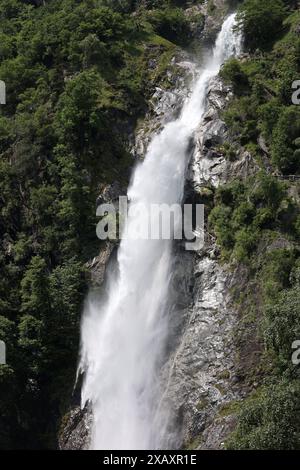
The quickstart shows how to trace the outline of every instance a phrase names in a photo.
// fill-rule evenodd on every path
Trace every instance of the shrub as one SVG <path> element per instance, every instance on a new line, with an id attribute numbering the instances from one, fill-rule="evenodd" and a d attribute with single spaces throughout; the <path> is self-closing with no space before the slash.
<path id="1" fill-rule="evenodd" d="M 236 58 L 232 58 L 225 63 L 221 70 L 220 75 L 225 81 L 233 84 L 235 94 L 241 94 L 248 85 L 248 79 L 247 75 L 243 71 L 240 62 Z"/>
<path id="2" fill-rule="evenodd" d="M 283 110 L 273 131 L 272 154 L 273 162 L 285 173 L 294 173 L 300 170 L 300 162 L 298 153 L 297 140 L 300 134 L 300 109 L 294 106 L 290 106 Z"/>
<path id="3" fill-rule="evenodd" d="M 217 205 L 212 211 L 209 217 L 209 223 L 213 227 L 218 239 L 218 241 L 223 248 L 228 249 L 232 248 L 234 245 L 234 236 L 232 232 L 230 224 L 231 216 L 231 209 L 223 205 Z"/>
<path id="4" fill-rule="evenodd" d="M 181 9 L 177 8 L 167 8 L 162 10 L 155 10 L 150 12 L 147 16 L 148 19 L 155 29 L 158 34 L 172 42 L 179 43 L 184 43 L 190 33 L 189 24 L 184 14 Z"/>
<path id="5" fill-rule="evenodd" d="M 268 305 L 266 309 L 266 322 L 265 337 L 267 345 L 275 351 L 278 355 L 279 364 L 288 368 L 291 364 L 292 343 L 296 340 L 300 340 L 300 269 L 298 268 L 295 276 L 296 280 L 294 286 L 290 289 L 284 290 L 280 295 L 275 305 Z"/>
<path id="6" fill-rule="evenodd" d="M 247 400 L 242 409 L 239 415 L 239 423 L 236 430 L 226 443 L 227 449 L 246 450 L 300 450 L 300 417 L 299 413 L 300 391 L 300 384 L 296 382 L 289 383 L 282 380 L 278 385 L 271 385 L 262 389 Z"/>
<path id="7" fill-rule="evenodd" d="M 235 237 L 235 245 L 233 255 L 236 260 L 242 262 L 246 263 L 254 250 L 255 249 L 258 237 L 258 232 L 256 232 L 252 229 L 242 229 L 237 231 Z"/>
<path id="8" fill-rule="evenodd" d="M 238 17 L 244 31 L 246 45 L 250 50 L 263 49 L 271 43 L 276 37 L 282 28 L 283 22 L 286 15 L 286 11 L 284 3 L 280 0 L 272 0 L 272 3 L 268 0 L 245 0 L 245 1 L 240 8 Z"/>

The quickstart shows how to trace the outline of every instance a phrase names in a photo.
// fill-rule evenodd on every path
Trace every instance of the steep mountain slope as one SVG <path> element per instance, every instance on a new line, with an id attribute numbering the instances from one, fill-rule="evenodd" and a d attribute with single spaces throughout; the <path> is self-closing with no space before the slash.
<path id="1" fill-rule="evenodd" d="M 0 448 L 55 448 L 60 433 L 60 447 L 73 449 L 87 446 L 90 415 L 78 409 L 78 392 L 72 395 L 77 362 L 80 316 L 84 297 L 91 282 L 100 286 L 113 245 L 100 246 L 95 234 L 95 200 L 113 200 L 126 190 L 134 160 L 143 155 L 151 134 L 161 127 L 163 116 L 178 112 L 188 89 L 192 70 L 186 50 L 201 57 L 198 44 L 209 45 L 229 8 L 241 7 L 240 18 L 245 34 L 245 54 L 225 65 L 220 78 L 211 83 L 208 110 L 203 125 L 197 131 L 186 189 L 186 201 L 206 203 L 207 239 L 205 250 L 192 256 L 178 248 L 173 287 L 178 296 L 173 304 L 179 320 L 170 349 L 170 358 L 163 372 L 168 382 L 166 398 L 174 403 L 175 421 L 182 434 L 178 445 L 187 448 L 300 449 L 299 399 L 299 367 L 291 361 L 293 342 L 300 339 L 300 277 L 299 272 L 300 198 L 299 167 L 300 107 L 292 103 L 293 83 L 300 75 L 300 28 L 299 3 L 295 0 L 196 1 L 66 0 L 31 1 L 0 0 L 0 79 L 7 83 L 7 105 L 0 107 L 1 239 L 0 338 L 7 344 L 7 365 L 0 365 Z"/>
<path id="2" fill-rule="evenodd" d="M 249 31 L 245 28 L 245 52 L 239 61 L 231 60 L 221 71 L 223 81 L 217 80 L 211 84 L 208 111 L 197 133 L 186 195 L 188 201 L 205 203 L 208 217 L 208 234 L 206 248 L 194 257 L 179 250 L 173 284 L 179 302 L 174 304 L 174 314 L 178 319 L 178 329 L 174 333 L 170 359 L 165 368 L 166 384 L 165 399 L 171 402 L 177 429 L 181 437 L 178 446 L 193 448 L 299 448 L 299 424 L 295 417 L 299 400 L 298 369 L 291 361 L 292 345 L 299 335 L 298 249 L 299 189 L 297 181 L 297 136 L 299 132 L 298 108 L 291 104 L 292 85 L 299 69 L 299 13 L 294 2 L 289 4 L 290 10 L 285 10 L 282 2 L 278 3 L 277 13 L 272 17 L 268 3 L 248 1 L 243 4 L 240 17 L 245 26 L 249 20 Z M 255 52 L 248 42 L 248 35 L 263 22 L 266 14 L 272 18 L 269 27 L 272 36 L 258 35 Z M 282 158 L 291 165 L 293 176 L 284 176 L 287 172 L 275 158 L 279 151 L 277 141 L 280 126 L 285 126 L 281 134 L 287 145 L 281 151 Z M 148 141 L 148 128 L 157 129 L 156 118 L 151 118 L 138 134 L 137 149 L 144 149 Z M 71 448 L 74 437 L 78 437 L 78 428 L 74 422 L 65 438 Z M 294 120 L 292 129 L 284 124 L 284 116 L 290 113 Z M 175 102 L 178 97 L 175 89 L 170 101 Z M 159 97 L 163 103 L 168 101 L 162 92 Z M 286 79 L 286 69 L 292 72 Z M 272 110 L 276 102 L 277 114 Z"/>

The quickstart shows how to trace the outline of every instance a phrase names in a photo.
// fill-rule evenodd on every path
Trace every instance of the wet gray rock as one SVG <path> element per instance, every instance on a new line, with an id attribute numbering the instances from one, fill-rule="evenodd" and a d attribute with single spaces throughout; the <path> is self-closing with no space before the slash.
<path id="1" fill-rule="evenodd" d="M 87 263 L 86 267 L 87 267 L 90 273 L 90 282 L 91 286 L 95 287 L 99 287 L 102 285 L 105 278 L 106 269 L 108 264 L 108 262 L 114 249 L 115 245 L 114 243 L 107 241 L 109 242 L 103 242 L 99 255 L 95 257 Z"/>
<path id="2" fill-rule="evenodd" d="M 250 154 L 239 147 L 236 161 L 232 162 L 225 157 L 223 153 L 222 146 L 225 142 L 233 143 L 232 139 L 228 132 L 225 122 L 221 119 L 221 112 L 226 106 L 232 95 L 231 88 L 225 85 L 219 76 L 212 79 L 209 85 L 209 89 L 207 103 L 207 111 L 203 117 L 203 121 L 196 132 L 195 139 L 195 148 L 190 162 L 188 179 L 196 192 L 203 186 L 208 186 L 217 187 L 236 177 L 247 177 L 254 173 L 258 168 L 254 162 Z"/>
<path id="3" fill-rule="evenodd" d="M 98 198 L 97 196 L 96 204 L 97 208 L 100 204 L 105 204 L 110 203 L 114 204 L 118 203 L 119 196 L 126 195 L 126 188 L 121 185 L 119 181 L 114 181 L 113 183 L 105 186 L 100 189 L 100 192 Z"/>
<path id="4" fill-rule="evenodd" d="M 199 255 L 195 255 L 193 266 L 189 274 L 194 281 L 193 293 L 189 292 L 189 305 L 180 313 L 184 320 L 177 348 L 173 352 L 166 366 L 165 376 L 168 377 L 165 394 L 166 406 L 172 409 L 174 426 L 179 430 L 179 438 L 180 446 L 187 447 L 200 438 L 208 442 L 211 438 L 210 433 L 202 434 L 213 422 L 222 406 L 237 399 L 238 395 L 232 386 L 232 379 L 234 375 L 234 347 L 232 336 L 236 319 L 235 311 L 232 307 L 230 295 L 228 288 L 229 283 L 229 275 L 224 267 L 220 266 L 214 256 L 210 256 L 214 248 L 212 245 L 208 250 Z"/>
<path id="5" fill-rule="evenodd" d="M 132 139 L 131 152 L 136 159 L 143 159 L 147 151 L 148 146 L 154 134 L 158 133 L 164 126 L 167 122 L 176 118 L 181 109 L 190 89 L 190 85 L 196 73 L 196 66 L 189 58 L 188 54 L 182 51 L 172 58 L 171 63 L 172 70 L 166 72 L 169 84 L 168 89 L 163 86 L 157 86 L 152 96 L 149 101 L 149 109 L 141 125 L 136 131 Z"/>
<path id="6" fill-rule="evenodd" d="M 226 135 L 226 126 L 224 122 L 220 119 L 215 119 L 208 122 L 206 126 L 206 132 L 202 136 L 202 143 L 203 149 L 210 149 L 224 143 Z"/>
<path id="7" fill-rule="evenodd" d="M 92 425 L 92 416 L 86 407 L 83 411 L 79 406 L 76 406 L 66 415 L 64 419 L 61 427 L 61 431 L 59 435 L 59 448 L 63 450 L 87 450 L 89 447 L 91 427 Z"/>

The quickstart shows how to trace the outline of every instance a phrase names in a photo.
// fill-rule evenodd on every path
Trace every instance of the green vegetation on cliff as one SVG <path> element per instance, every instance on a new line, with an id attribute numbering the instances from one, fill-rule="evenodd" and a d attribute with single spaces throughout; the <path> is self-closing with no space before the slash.
<path id="1" fill-rule="evenodd" d="M 7 344 L 7 365 L 0 365 L 0 448 L 55 448 L 59 422 L 69 403 L 74 380 L 78 348 L 79 319 L 87 284 L 86 262 L 97 254 L 98 244 L 95 234 L 95 201 L 101 187 L 117 179 L 126 185 L 132 160 L 126 141 L 138 118 L 144 114 L 149 93 L 162 77 L 177 47 L 188 44 L 191 38 L 190 25 L 181 8 L 192 3 L 180 0 L 0 0 L 0 77 L 7 85 L 7 104 L 0 108 L 0 224 L 1 240 L 0 265 L 0 338 Z M 238 298 L 248 327 L 254 329 L 261 347 L 259 360 L 244 371 L 243 386 L 254 391 L 241 407 L 237 428 L 226 444 L 228 448 L 249 449 L 300 449 L 299 392 L 299 368 L 291 363 L 292 342 L 300 339 L 300 249 L 300 183 L 280 180 L 277 176 L 300 175 L 300 108 L 291 103 L 292 81 L 299 79 L 300 59 L 300 18 L 296 0 L 232 0 L 231 5 L 240 4 L 240 23 L 244 30 L 247 54 L 240 60 L 231 60 L 223 67 L 222 77 L 233 85 L 234 97 L 223 114 L 233 141 L 250 152 L 260 169 L 254 176 L 218 188 L 208 223 L 216 235 L 224 259 L 247 269 L 250 283 Z M 235 145 L 229 144 L 222 150 L 231 161 L 236 158 Z M 245 328 L 241 327 L 237 341 L 244 341 Z M 196 22 L 203 23 L 200 14 Z"/>
<path id="2" fill-rule="evenodd" d="M 0 225 L 1 238 L 0 271 L 2 281 L 0 289 L 0 338 L 7 344 L 7 365 L 0 365 L 0 448 L 55 447 L 59 420 L 70 401 L 77 360 L 80 312 L 87 285 L 85 264 L 99 249 L 95 231 L 95 202 L 101 186 L 117 179 L 126 185 L 132 160 L 127 149 L 126 140 L 138 117 L 144 115 L 147 98 L 178 45 L 189 40 L 189 29 L 181 8 L 185 1 L 73 0 L 0 0 L 0 77 L 7 85 L 7 104 L 0 109 Z M 154 56 L 156 63 L 155 70 L 147 65 Z"/>
<path id="3" fill-rule="evenodd" d="M 300 177 L 299 139 L 300 133 L 300 107 L 292 103 L 293 82 L 299 78 L 300 62 L 300 14 L 297 1 L 246 0 L 240 4 L 239 20 L 245 36 L 245 53 L 242 58 L 228 61 L 221 71 L 222 78 L 233 86 L 234 97 L 223 114 L 231 135 L 231 140 L 249 152 L 260 169 L 254 175 L 242 180 L 234 181 L 218 189 L 215 195 L 215 205 L 208 220 L 215 233 L 224 259 L 237 266 L 246 268 L 248 279 L 244 292 L 235 292 L 242 315 L 236 341 L 240 356 L 240 387 L 254 392 L 242 404 L 237 427 L 227 443 L 227 448 L 240 449 L 300 449 L 299 392 L 300 368 L 292 362 L 293 343 L 300 339 L 300 293 L 299 286 L 300 252 L 300 180 L 291 176 Z M 233 161 L 236 157 L 233 144 L 222 149 Z M 251 348 L 256 351 L 256 360 L 251 353 Z"/>

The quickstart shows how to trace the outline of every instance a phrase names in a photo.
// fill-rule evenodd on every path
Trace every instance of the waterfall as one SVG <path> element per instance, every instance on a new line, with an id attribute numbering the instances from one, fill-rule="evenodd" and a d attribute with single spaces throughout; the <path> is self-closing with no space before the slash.
<path id="1" fill-rule="evenodd" d="M 81 352 L 79 369 L 84 372 L 85 377 L 82 392 L 82 405 L 89 401 L 92 407 L 93 423 L 91 449 L 135 449 L 157 449 L 162 447 L 168 423 L 168 411 L 159 405 L 162 392 L 159 379 L 160 370 L 166 355 L 165 349 L 170 319 L 168 312 L 168 293 L 172 267 L 172 240 L 133 240 L 129 238 L 121 240 L 117 257 L 117 267 L 109 276 L 107 297 L 102 302 L 91 298 L 87 300 L 81 326 Z M 187 99 L 177 120 L 167 124 L 161 132 L 153 138 L 143 162 L 135 169 L 128 192 L 130 204 L 141 203 L 146 207 L 153 203 L 182 204 L 186 170 L 188 162 L 188 152 L 189 142 L 205 111 L 208 85 L 210 80 L 217 75 L 223 62 L 228 58 L 241 52 L 241 36 L 234 31 L 235 14 L 231 14 L 225 21 L 216 41 L 214 50 L 195 82 L 191 95 Z M 148 223 L 145 214 L 140 212 L 129 216 L 127 223 L 129 229 L 138 222 L 138 226 Z"/>

